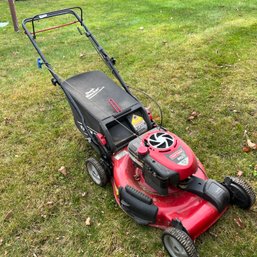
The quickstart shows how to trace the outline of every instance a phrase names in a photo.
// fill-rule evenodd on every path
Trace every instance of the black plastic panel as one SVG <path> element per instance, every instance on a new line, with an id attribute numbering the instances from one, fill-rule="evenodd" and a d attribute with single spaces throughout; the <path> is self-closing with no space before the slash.
<path id="1" fill-rule="evenodd" d="M 132 192 L 131 188 L 126 187 L 125 189 L 121 187 L 119 190 L 120 202 L 122 209 L 130 215 L 137 223 L 145 225 L 152 223 L 155 223 L 158 210 L 158 208 L 150 201 L 147 202 L 146 198 L 142 199 L 142 194 L 141 197 L 138 193 Z"/>
<path id="2" fill-rule="evenodd" d="M 184 185 L 180 185 L 180 188 L 186 191 L 191 192 L 197 195 L 213 204 L 216 207 L 219 212 L 222 212 L 226 206 L 228 206 L 230 202 L 230 194 L 227 188 L 225 187 L 221 184 L 216 181 L 211 179 L 205 180 L 192 176 L 187 182 L 182 184 Z"/>

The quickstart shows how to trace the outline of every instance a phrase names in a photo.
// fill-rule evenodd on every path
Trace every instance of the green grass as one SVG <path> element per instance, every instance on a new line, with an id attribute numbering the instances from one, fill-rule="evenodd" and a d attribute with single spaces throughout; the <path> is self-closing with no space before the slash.
<path id="1" fill-rule="evenodd" d="M 164 111 L 164 123 L 167 128 L 182 137 L 192 148 L 205 166 L 210 177 L 220 180 L 226 175 L 236 175 L 238 170 L 242 170 L 246 178 L 257 191 L 257 180 L 254 176 L 254 167 L 256 163 L 256 150 L 247 154 L 242 151 L 244 130 L 247 129 L 252 140 L 257 142 L 257 90 L 256 86 L 257 48 L 257 1 L 177 1 L 146 0 L 142 1 L 91 1 L 47 1 L 32 0 L 28 1 L 15 1 L 19 22 L 24 18 L 47 11 L 73 6 L 80 6 L 84 9 L 86 22 L 96 37 L 109 53 L 116 57 L 119 70 L 128 84 L 142 89 L 158 100 Z M 161 230 L 139 226 L 119 209 L 113 198 L 111 185 L 103 189 L 95 186 L 83 172 L 84 159 L 95 154 L 75 128 L 69 108 L 61 90 L 51 85 L 47 69 L 39 70 L 35 67 L 37 54 L 23 33 L 14 33 L 11 25 L 0 29 L 0 182 L 0 256 L 156 256 L 166 256 L 160 240 Z M 240 256 L 251 257 L 256 256 L 257 236 L 256 205 L 252 211 L 245 212 L 233 207 L 208 231 L 197 239 L 196 244 L 201 257 L 225 256 L 230 257 Z M 64 77 L 88 70 L 101 69 L 108 72 L 89 44 L 73 26 L 39 35 L 37 39 L 53 67 Z M 11 21 L 7 1 L 0 1 L 0 21 Z M 201 114 L 191 122 L 186 119 L 193 110 Z M 68 169 L 68 176 L 64 177 L 58 170 L 63 165 Z M 241 229 L 233 219 L 239 217 L 245 226 Z M 92 226 L 85 226 L 86 217 L 91 217 Z M 46 21 L 46 26 L 55 24 L 55 22 Z"/>

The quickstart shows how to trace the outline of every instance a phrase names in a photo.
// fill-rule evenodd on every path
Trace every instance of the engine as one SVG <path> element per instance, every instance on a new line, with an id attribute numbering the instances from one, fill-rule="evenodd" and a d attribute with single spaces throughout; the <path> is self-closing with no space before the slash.
<path id="1" fill-rule="evenodd" d="M 129 154 L 135 165 L 142 169 L 144 178 L 146 183 L 162 195 L 168 195 L 168 187 L 171 185 L 176 185 L 181 181 L 187 178 L 197 171 L 197 160 L 192 150 L 176 135 L 163 129 L 157 129 L 155 128 L 143 134 L 130 142 L 128 146 Z"/>

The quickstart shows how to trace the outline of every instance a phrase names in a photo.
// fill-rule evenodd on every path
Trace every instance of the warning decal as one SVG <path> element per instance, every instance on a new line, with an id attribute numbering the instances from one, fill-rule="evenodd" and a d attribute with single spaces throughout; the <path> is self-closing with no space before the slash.
<path id="1" fill-rule="evenodd" d="M 184 166 L 188 165 L 189 161 L 188 157 L 182 147 L 179 148 L 179 149 L 170 155 L 167 155 L 167 157 L 177 164 Z"/>
<path id="2" fill-rule="evenodd" d="M 147 125 L 145 121 L 141 116 L 133 114 L 132 116 L 131 123 L 135 130 L 140 133 L 145 132 L 147 129 Z"/>

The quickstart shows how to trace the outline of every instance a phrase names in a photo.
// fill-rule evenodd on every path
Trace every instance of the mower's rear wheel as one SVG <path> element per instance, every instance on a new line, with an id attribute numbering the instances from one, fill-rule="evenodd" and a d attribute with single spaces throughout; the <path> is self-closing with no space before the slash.
<path id="1" fill-rule="evenodd" d="M 108 181 L 108 175 L 107 173 L 100 163 L 95 159 L 91 157 L 92 158 L 87 159 L 85 165 L 86 163 L 86 169 L 91 177 L 95 184 L 102 187 L 106 185 Z"/>
<path id="2" fill-rule="evenodd" d="M 193 241 L 187 233 L 179 229 L 172 227 L 166 229 L 163 233 L 162 237 L 162 241 L 164 245 L 165 248 L 171 257 L 198 257 L 197 251 L 196 249 Z"/>
<path id="3" fill-rule="evenodd" d="M 224 181 L 225 185 L 227 185 L 231 195 L 231 203 L 234 204 L 243 209 L 248 209 L 254 204 L 256 200 L 256 196 L 251 186 L 246 182 L 242 179 L 238 177 L 226 177 Z"/>

